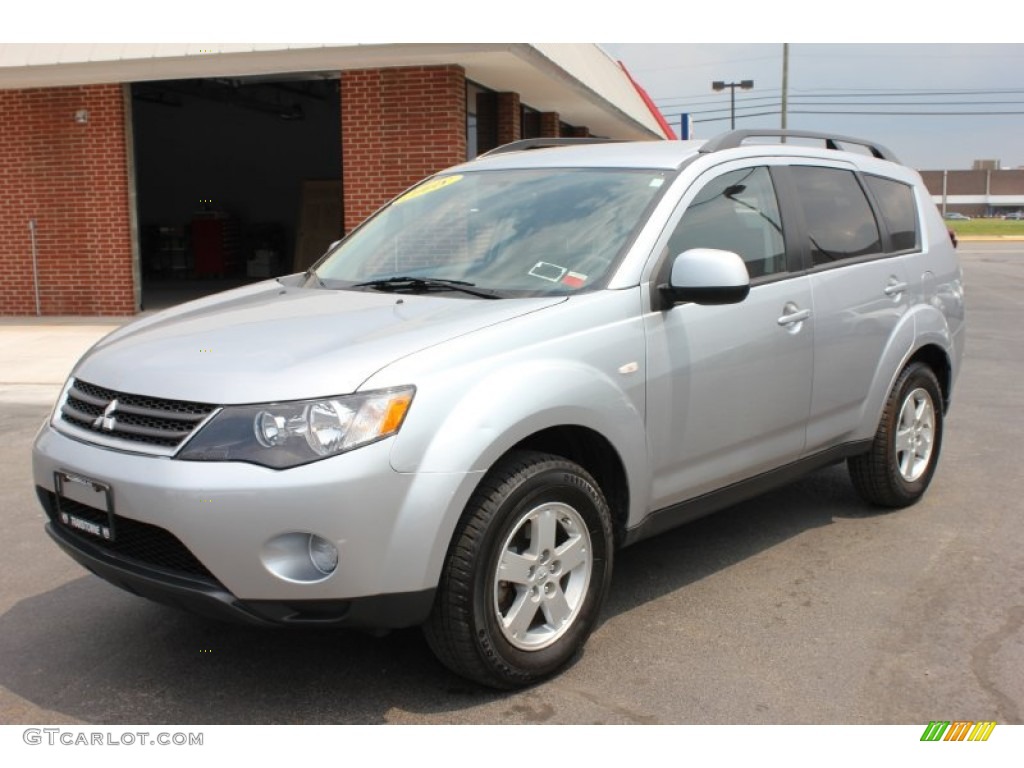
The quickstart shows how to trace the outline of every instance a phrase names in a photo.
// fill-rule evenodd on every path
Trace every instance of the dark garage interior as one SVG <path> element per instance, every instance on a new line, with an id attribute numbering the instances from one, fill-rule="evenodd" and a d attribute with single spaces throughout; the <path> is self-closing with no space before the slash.
<path id="1" fill-rule="evenodd" d="M 157 309 L 227 288 L 305 269 L 342 233 L 341 144 L 339 80 L 306 76 L 291 79 L 267 78 L 179 80 L 133 84 L 132 89 L 132 116 L 143 310 Z"/>

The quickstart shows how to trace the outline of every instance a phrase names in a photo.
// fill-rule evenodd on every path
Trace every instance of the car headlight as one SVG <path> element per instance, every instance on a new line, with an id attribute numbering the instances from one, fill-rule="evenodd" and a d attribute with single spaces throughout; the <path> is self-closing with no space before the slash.
<path id="1" fill-rule="evenodd" d="M 242 461 L 279 469 L 307 463 L 348 451 L 390 436 L 399 431 L 412 400 L 416 388 L 410 386 L 337 397 L 304 401 L 223 407 L 185 446 L 176 458 L 197 461 Z"/>

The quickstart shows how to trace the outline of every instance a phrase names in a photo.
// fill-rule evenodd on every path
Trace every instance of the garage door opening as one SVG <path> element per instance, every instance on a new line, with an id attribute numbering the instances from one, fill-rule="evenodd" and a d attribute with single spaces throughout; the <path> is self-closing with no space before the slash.
<path id="1" fill-rule="evenodd" d="M 143 310 L 159 309 L 213 292 L 305 269 L 342 233 L 341 142 L 339 82 L 335 77 L 292 77 L 179 80 L 132 85 L 132 119 Z"/>

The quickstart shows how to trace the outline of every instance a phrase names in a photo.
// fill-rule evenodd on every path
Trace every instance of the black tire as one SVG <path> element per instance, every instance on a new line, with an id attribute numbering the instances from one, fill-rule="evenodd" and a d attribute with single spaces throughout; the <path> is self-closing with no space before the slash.
<path id="1" fill-rule="evenodd" d="M 912 363 L 901 372 L 888 397 L 871 449 L 867 453 L 848 459 L 848 466 L 851 478 L 858 493 L 868 502 L 882 507 L 899 508 L 908 506 L 919 500 L 929 486 L 937 464 L 942 442 L 943 426 L 943 404 L 941 388 L 931 368 L 922 363 Z"/>
<path id="2" fill-rule="evenodd" d="M 576 463 L 549 454 L 523 451 L 510 453 L 491 470 L 474 493 L 453 536 L 431 616 L 423 629 L 427 640 L 437 657 L 452 671 L 487 686 L 506 689 L 531 685 L 561 670 L 579 652 L 596 624 L 611 576 L 613 548 L 611 520 L 607 502 L 596 481 Z"/>

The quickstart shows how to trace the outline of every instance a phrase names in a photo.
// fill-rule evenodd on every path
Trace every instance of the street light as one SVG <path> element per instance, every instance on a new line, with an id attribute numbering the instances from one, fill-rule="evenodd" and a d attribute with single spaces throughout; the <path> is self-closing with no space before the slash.
<path id="1" fill-rule="evenodd" d="M 735 130 L 735 89 L 738 87 L 744 90 L 749 90 L 753 88 L 754 84 L 754 80 L 744 80 L 739 82 L 731 82 L 727 83 L 723 81 L 713 81 L 712 85 L 713 91 L 721 91 L 728 87 L 731 92 L 731 128 Z"/>

